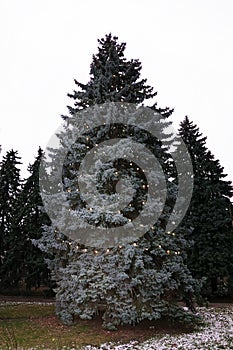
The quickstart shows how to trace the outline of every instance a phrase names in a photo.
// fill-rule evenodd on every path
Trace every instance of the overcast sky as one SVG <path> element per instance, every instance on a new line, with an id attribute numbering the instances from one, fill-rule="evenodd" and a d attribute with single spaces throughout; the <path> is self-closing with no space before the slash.
<path id="1" fill-rule="evenodd" d="M 158 91 L 157 102 L 160 107 L 168 106 L 176 108 L 172 118 L 176 128 L 186 115 L 198 125 L 203 135 L 208 137 L 207 146 L 224 167 L 229 179 L 233 180 L 232 146 L 233 142 L 233 0 L 134 0 L 100 1 L 58 0 L 0 0 L 0 43 L 1 47 L 0 62 L 0 143 L 3 149 L 1 154 L 12 148 L 18 151 L 24 163 L 24 172 L 29 162 L 33 162 L 39 146 L 45 148 L 50 137 L 61 123 L 60 115 L 67 112 L 66 105 L 72 103 L 65 95 L 74 89 L 74 78 L 84 83 L 88 82 L 88 77 L 92 54 L 97 52 L 97 39 L 110 32 L 118 36 L 119 40 L 127 43 L 126 58 L 139 58 L 142 63 L 142 76 Z"/>

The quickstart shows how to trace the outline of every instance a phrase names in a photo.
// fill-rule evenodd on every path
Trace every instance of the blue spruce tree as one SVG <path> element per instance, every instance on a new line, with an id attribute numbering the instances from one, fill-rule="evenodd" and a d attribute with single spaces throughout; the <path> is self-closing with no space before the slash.
<path id="1" fill-rule="evenodd" d="M 133 161 L 129 161 L 123 157 L 130 152 L 130 141 L 145 146 L 158 160 L 165 176 L 167 191 L 165 205 L 159 218 L 143 235 L 123 244 L 100 245 L 97 238 L 93 246 L 71 238 L 64 233 L 61 227 L 67 228 L 64 217 L 59 218 L 61 225 L 53 225 L 45 227 L 42 237 L 37 243 L 41 250 L 54 255 L 49 264 L 53 278 L 57 284 L 56 293 L 57 313 L 64 323 L 72 324 L 76 315 L 87 320 L 102 311 L 103 327 L 114 330 L 120 324 L 135 324 L 145 319 L 156 320 L 167 317 L 179 320 L 193 320 L 193 314 L 180 306 L 177 302 L 186 298 L 191 309 L 196 283 L 183 261 L 185 255 L 186 245 L 182 232 L 172 232 L 165 230 L 176 199 L 177 187 L 171 176 L 174 172 L 168 149 L 170 135 L 163 131 L 171 124 L 167 119 L 173 111 L 168 108 L 160 109 L 155 103 L 150 106 L 151 112 L 156 114 L 159 127 L 159 138 L 156 137 L 134 125 L 117 122 L 119 110 L 124 110 L 124 103 L 135 103 L 139 106 L 156 95 L 151 87 L 146 84 L 146 79 L 140 80 L 141 63 L 137 60 L 127 60 L 124 55 L 125 43 L 118 43 L 118 39 L 110 34 L 99 41 L 98 53 L 93 56 L 90 73 L 90 81 L 86 84 L 76 83 L 78 90 L 69 95 L 74 101 L 74 107 L 69 107 L 70 116 L 63 116 L 66 124 L 66 133 L 57 134 L 61 144 L 69 149 L 63 165 L 63 189 L 67 195 L 70 217 L 75 219 L 77 213 L 90 225 L 94 226 L 93 233 L 100 227 L 117 227 L 128 224 L 130 236 L 134 237 L 132 224 L 146 204 L 149 192 L 147 179 L 142 169 Z M 113 161 L 104 161 L 94 157 L 92 167 L 98 172 L 98 199 L 92 198 L 93 208 L 88 205 L 83 198 L 77 179 L 80 175 L 83 157 L 103 141 L 122 138 L 122 149 L 112 146 L 109 151 L 109 156 L 114 153 L 120 157 Z M 81 124 L 85 116 L 95 115 L 95 106 L 103 108 L 103 114 L 110 115 L 116 121 L 96 127 L 90 128 L 69 147 L 69 132 L 73 126 Z M 127 188 L 133 183 L 134 190 L 124 209 L 118 212 L 114 212 L 117 193 L 117 185 L 120 180 L 124 180 L 121 185 L 127 196 Z M 49 166 L 55 180 L 57 174 L 57 165 L 55 151 L 51 148 Z M 101 200 L 109 197 L 112 201 L 107 212 L 101 211 Z M 92 177 L 84 175 L 87 193 L 92 191 Z M 129 118 L 141 110 L 128 107 Z M 153 167 L 148 177 L 152 179 L 158 175 Z M 152 202 L 151 206 L 154 211 L 157 204 Z M 146 160 L 146 152 L 141 156 Z"/>

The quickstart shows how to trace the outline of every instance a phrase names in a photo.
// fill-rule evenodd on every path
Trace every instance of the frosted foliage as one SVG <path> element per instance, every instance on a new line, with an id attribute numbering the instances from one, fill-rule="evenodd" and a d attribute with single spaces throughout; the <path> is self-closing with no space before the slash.
<path id="1" fill-rule="evenodd" d="M 188 272 L 183 265 L 182 258 L 178 256 L 170 261 L 166 259 L 166 255 L 162 248 L 160 253 L 156 251 L 145 254 L 145 245 L 140 246 L 128 245 L 123 248 L 107 252 L 90 252 L 82 253 L 78 260 L 67 265 L 61 272 L 61 278 L 58 283 L 57 294 L 57 312 L 64 322 L 69 324 L 73 322 L 74 315 L 77 315 L 84 319 L 88 319 L 94 316 L 100 310 L 104 310 L 103 319 L 103 326 L 109 329 L 113 329 L 120 324 L 135 324 L 144 319 L 159 319 L 166 314 L 171 317 L 177 317 L 177 319 L 188 318 L 193 319 L 192 315 L 174 303 L 171 303 L 171 298 L 178 298 L 182 296 L 179 290 L 182 284 L 186 293 L 193 293 L 193 282 L 190 276 L 187 278 Z M 154 268 L 153 259 L 164 260 L 163 266 L 158 270 Z"/>
<path id="2" fill-rule="evenodd" d="M 80 112 L 69 119 L 69 123 L 56 134 L 60 139 L 61 147 L 56 149 L 48 148 L 49 162 L 45 163 L 50 172 L 49 181 L 42 180 L 42 194 L 46 208 L 55 226 L 77 242 L 92 246 L 109 247 L 115 245 L 118 237 L 118 244 L 123 244 L 131 242 L 146 233 L 160 217 L 165 206 L 165 202 L 170 196 L 174 200 L 175 192 L 169 188 L 168 177 L 165 170 L 167 164 L 166 147 L 160 145 L 161 140 L 167 139 L 162 129 L 167 127 L 166 123 L 161 122 L 161 116 L 150 109 L 129 104 L 117 103 L 107 103 L 100 106 L 96 106 Z M 174 219 L 167 222 L 167 226 L 177 226 L 188 206 L 192 187 L 192 179 L 189 175 L 185 180 L 187 185 L 183 192 L 178 191 L 178 199 L 179 208 L 172 213 Z M 182 157 L 182 163 L 185 157 L 185 151 Z"/>
<path id="3" fill-rule="evenodd" d="M 61 142 L 59 147 L 48 147 L 41 185 L 44 203 L 52 221 L 52 226 L 44 228 L 43 235 L 36 245 L 51 255 L 48 265 L 57 284 L 56 293 L 57 313 L 64 323 L 72 324 L 76 315 L 87 320 L 102 310 L 103 316 L 103 327 L 114 330 L 119 324 L 135 324 L 144 319 L 157 320 L 165 315 L 180 320 L 193 321 L 196 317 L 189 311 L 185 310 L 178 305 L 177 301 L 184 298 L 192 308 L 192 297 L 197 286 L 183 262 L 183 258 L 186 244 L 181 232 L 168 230 L 168 224 L 172 213 L 177 225 L 183 214 L 176 216 L 173 210 L 177 198 L 186 208 L 185 193 L 180 193 L 177 185 L 172 181 L 169 162 L 171 155 L 167 152 L 168 132 L 164 133 L 167 124 L 161 121 L 161 115 L 151 110 L 131 105 L 111 103 L 93 107 L 69 118 L 69 122 L 57 132 L 57 139 Z M 188 176 L 185 183 L 192 187 L 192 182 Z"/>
<path id="4" fill-rule="evenodd" d="M 191 164 L 183 146 L 178 153 L 172 143 L 175 136 L 166 118 L 171 114 L 170 108 L 158 109 L 155 104 L 152 108 L 142 107 L 143 102 L 152 98 L 156 95 L 151 86 L 146 85 L 146 79 L 140 79 L 141 63 L 137 60 L 128 60 L 124 57 L 125 43 L 118 43 L 117 38 L 110 34 L 98 41 L 100 45 L 91 65 L 89 82 L 85 85 L 75 81 L 77 88 L 70 97 L 74 99 L 74 107 L 69 107 L 70 116 L 63 118 L 67 121 L 57 132 L 47 148 L 47 156 L 42 167 L 40 182 L 42 198 L 53 225 L 45 227 L 43 235 L 37 243 L 40 248 L 51 254 L 51 258 L 48 262 L 57 286 L 56 293 L 57 313 L 64 323 L 72 324 L 77 316 L 86 319 L 92 318 L 96 313 L 102 312 L 103 327 L 114 330 L 120 324 L 135 324 L 144 319 L 157 319 L 166 316 L 190 322 L 195 318 L 191 312 L 180 307 L 176 301 L 185 298 L 192 307 L 192 299 L 196 284 L 183 262 L 186 241 L 182 237 L 182 232 L 175 231 L 187 208 L 192 190 L 192 178 L 183 174 L 191 174 L 193 169 L 182 172 L 182 164 Z M 180 192 L 180 187 L 173 182 L 175 170 L 172 165 L 172 156 L 175 160 L 178 177 L 181 173 L 186 185 Z M 173 155 L 169 154 L 168 149 L 173 150 Z"/>

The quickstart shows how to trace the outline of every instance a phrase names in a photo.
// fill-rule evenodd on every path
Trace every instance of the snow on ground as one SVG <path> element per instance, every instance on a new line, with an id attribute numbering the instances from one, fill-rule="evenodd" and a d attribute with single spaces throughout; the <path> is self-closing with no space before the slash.
<path id="1" fill-rule="evenodd" d="M 214 308 L 209 309 L 199 308 L 198 310 L 205 320 L 206 324 L 205 327 L 194 333 L 174 336 L 166 335 L 159 338 L 156 338 L 140 343 L 134 341 L 124 345 L 118 344 L 104 344 L 99 347 L 87 346 L 82 348 L 82 350 L 122 350 L 174 350 L 218 350 L 223 349 L 228 350 L 233 349 L 233 308 L 214 309 Z"/>

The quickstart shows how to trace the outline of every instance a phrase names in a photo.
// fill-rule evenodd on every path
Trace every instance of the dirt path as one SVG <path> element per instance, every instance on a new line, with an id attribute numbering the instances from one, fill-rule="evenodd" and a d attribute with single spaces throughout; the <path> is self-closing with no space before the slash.
<path id="1" fill-rule="evenodd" d="M 46 303 L 55 303 L 55 298 L 43 298 L 43 296 L 37 296 L 39 297 L 31 296 L 10 296 L 0 295 L 0 302 L 21 302 Z M 233 300 L 232 303 L 226 302 L 213 302 L 209 303 L 208 307 L 219 307 L 224 308 L 229 307 L 233 307 Z"/>
<path id="2" fill-rule="evenodd" d="M 43 298 L 43 296 L 39 297 L 41 296 L 36 297 L 34 296 L 8 296 L 0 295 L 0 302 L 22 302 L 45 303 L 55 303 L 55 298 Z"/>

